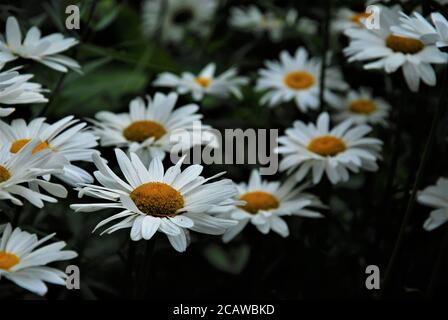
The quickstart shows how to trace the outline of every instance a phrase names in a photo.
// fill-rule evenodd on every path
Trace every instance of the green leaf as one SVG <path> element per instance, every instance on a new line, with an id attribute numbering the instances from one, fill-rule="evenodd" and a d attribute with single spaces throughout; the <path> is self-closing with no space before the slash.
<path id="1" fill-rule="evenodd" d="M 144 72 L 122 68 L 110 68 L 108 69 L 102 69 L 85 75 L 68 83 L 61 92 L 58 107 L 54 108 L 56 114 L 60 116 L 76 112 L 77 116 L 91 116 L 96 112 L 103 109 L 110 110 L 116 109 L 120 106 L 118 102 L 120 98 L 126 95 L 136 95 L 142 92 L 145 87 L 147 82 L 147 78 Z"/>
<path id="2" fill-rule="evenodd" d="M 214 266 L 219 270 L 233 274 L 239 274 L 245 267 L 249 260 L 250 253 L 250 249 L 248 245 L 243 245 L 236 247 L 231 248 L 227 246 L 224 248 L 223 246 L 215 244 L 211 244 L 205 249 L 204 254 L 207 260 Z"/>

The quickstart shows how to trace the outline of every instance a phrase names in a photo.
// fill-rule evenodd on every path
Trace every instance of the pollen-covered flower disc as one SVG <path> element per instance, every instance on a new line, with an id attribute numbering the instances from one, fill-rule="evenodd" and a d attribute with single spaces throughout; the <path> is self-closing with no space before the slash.
<path id="1" fill-rule="evenodd" d="M 316 125 L 312 123 L 306 124 L 301 121 L 294 122 L 293 127 L 286 130 L 286 135 L 278 139 L 280 146 L 275 150 L 283 156 L 280 165 L 280 171 L 294 172 L 297 181 L 301 181 L 311 173 L 313 183 L 319 183 L 324 173 L 333 184 L 349 180 L 350 172 L 356 173 L 361 170 L 376 171 L 378 167 L 376 162 L 380 157 L 379 153 L 383 144 L 380 140 L 365 136 L 371 131 L 371 127 L 367 125 L 354 125 L 351 119 L 343 121 L 332 129 L 330 129 L 330 118 L 328 113 L 320 113 Z"/>
<path id="2" fill-rule="evenodd" d="M 153 98 L 147 95 L 147 102 L 140 98 L 136 98 L 131 101 L 129 107 L 129 112 L 116 114 L 108 111 L 103 111 L 96 114 L 94 133 L 100 137 L 101 145 L 105 147 L 115 146 L 125 148 L 130 152 L 135 152 L 145 164 L 155 157 L 163 159 L 172 149 L 180 145 L 182 150 L 186 150 L 199 144 L 208 144 L 213 145 L 215 137 L 207 131 L 210 127 L 201 123 L 202 115 L 197 113 L 199 106 L 195 104 L 190 104 L 174 109 L 178 99 L 177 93 L 170 93 L 166 95 L 161 93 L 156 93 Z M 189 137 L 185 139 L 173 139 L 175 134 L 186 133 Z"/>
<path id="3" fill-rule="evenodd" d="M 350 119 L 357 124 L 365 124 L 386 126 L 388 125 L 387 120 L 391 107 L 384 99 L 373 96 L 372 91 L 364 87 L 357 90 L 350 90 L 341 100 L 339 104 L 332 106 L 335 111 L 334 115 L 334 119 L 339 122 Z"/>
<path id="4" fill-rule="evenodd" d="M 56 198 L 65 198 L 67 195 L 67 190 L 61 185 L 43 179 L 44 176 L 61 174 L 66 163 L 62 157 L 56 156 L 49 150 L 41 147 L 41 142 L 38 140 L 32 140 L 15 153 L 11 153 L 8 145 L 2 145 L 0 148 L 0 200 L 5 200 L 10 201 L 15 205 L 23 206 L 23 199 L 40 208 L 44 207 L 44 202 L 57 202 Z M 45 195 L 45 192 L 49 192 L 52 196 Z"/>
<path id="5" fill-rule="evenodd" d="M 383 70 L 387 73 L 393 73 L 401 68 L 406 82 L 411 91 L 418 91 L 420 86 L 420 80 L 430 86 L 435 86 L 437 81 L 435 72 L 431 64 L 445 64 L 448 60 L 448 56 L 437 48 L 434 41 L 425 41 L 420 36 L 433 27 L 418 14 L 412 18 L 400 12 L 401 8 L 399 6 L 389 7 L 378 5 L 380 12 L 379 21 L 381 21 L 379 29 L 371 28 L 364 28 L 360 29 L 352 28 L 345 31 L 350 40 L 349 46 L 344 49 L 344 52 L 347 57 L 349 62 L 360 61 L 365 62 L 364 69 L 376 69 Z"/>
<path id="6" fill-rule="evenodd" d="M 92 153 L 99 152 L 94 149 L 98 144 L 96 136 L 90 130 L 86 129 L 87 123 L 78 121 L 72 116 L 67 116 L 52 124 L 46 123 L 44 118 L 35 118 L 28 123 L 23 119 L 15 119 L 9 124 L 0 120 L 0 143 L 6 146 L 10 153 L 16 154 L 33 139 L 37 139 L 40 143 L 34 148 L 33 153 L 37 153 L 42 150 L 50 151 L 54 154 L 64 159 L 65 163 L 62 171 L 54 174 L 56 177 L 69 184 L 75 186 L 79 183 L 93 182 L 93 178 L 87 171 L 80 167 L 74 163 L 81 162 L 92 162 Z"/>
<path id="7" fill-rule="evenodd" d="M 316 196 L 309 193 L 303 192 L 310 184 L 303 184 L 298 187 L 294 177 L 288 179 L 284 182 L 263 180 L 258 170 L 253 170 L 248 183 L 242 183 L 238 185 L 238 199 L 244 202 L 244 204 L 222 209 L 221 217 L 226 217 L 238 221 L 238 224 L 228 229 L 223 236 L 223 241 L 227 242 L 231 240 L 241 232 L 250 223 L 254 225 L 261 233 L 266 234 L 272 231 L 284 237 L 289 236 L 289 229 L 284 219 L 284 216 L 297 216 L 313 218 L 319 218 L 323 216 L 317 210 L 325 207 Z"/>
<path id="8" fill-rule="evenodd" d="M 213 63 L 209 63 L 196 75 L 190 72 L 185 72 L 180 76 L 167 72 L 161 73 L 153 83 L 156 86 L 176 89 L 179 94 L 191 93 L 194 100 L 199 101 L 203 99 L 206 95 L 214 96 L 222 98 L 227 98 L 232 95 L 240 99 L 242 98 L 241 87 L 242 86 L 248 83 L 248 79 L 237 75 L 237 69 L 231 68 L 219 75 L 215 75 L 216 69 L 216 65 Z"/>
<path id="9" fill-rule="evenodd" d="M 309 58 L 308 53 L 303 47 L 297 49 L 293 56 L 285 51 L 281 52 L 279 61 L 266 61 L 266 68 L 259 71 L 259 78 L 257 82 L 256 89 L 265 93 L 261 99 L 261 103 L 273 107 L 282 103 L 293 101 L 301 111 L 305 112 L 310 109 L 317 109 L 319 105 L 320 87 L 321 59 L 315 58 Z M 335 92 L 342 92 L 348 89 L 348 85 L 344 82 L 341 71 L 334 67 L 328 67 L 326 73 L 324 98 L 330 105 L 334 105 L 338 103 L 338 98 Z"/>
<path id="10" fill-rule="evenodd" d="M 95 230 L 111 222 L 116 222 L 102 232 L 109 233 L 125 228 L 130 228 L 130 236 L 132 240 L 151 239 L 155 232 L 159 231 L 166 234 L 173 247 L 178 251 L 185 251 L 188 243 L 189 235 L 189 230 L 214 235 L 222 234 L 230 227 L 237 223 L 233 220 L 214 217 L 209 213 L 212 210 L 238 203 L 233 197 L 237 194 L 236 188 L 231 180 L 226 179 L 208 183 L 211 179 L 215 178 L 221 174 L 206 179 L 200 176 L 202 169 L 201 165 L 191 165 L 182 172 L 181 167 L 183 159 L 165 171 L 160 158 L 154 158 L 147 169 L 137 155 L 132 152 L 129 159 L 122 150 L 116 149 L 117 160 L 125 180 L 118 177 L 98 155 L 94 155 L 94 161 L 99 171 L 95 172 L 95 176 L 101 185 L 86 185 L 78 190 L 80 196 L 86 195 L 109 201 L 104 203 L 74 204 L 70 207 L 77 211 L 88 212 L 109 208 L 121 209 L 120 212 L 100 222 Z"/>
<path id="11" fill-rule="evenodd" d="M 48 288 L 44 282 L 60 285 L 66 285 L 67 273 L 52 267 L 48 267 L 47 264 L 58 261 L 68 260 L 77 257 L 77 253 L 70 250 L 62 250 L 66 245 L 65 241 L 60 241 L 43 246 L 41 245 L 51 239 L 56 234 L 51 234 L 39 240 L 36 234 L 32 234 L 17 228 L 13 229 L 10 224 L 7 224 L 0 239 L 0 281 L 4 278 L 9 280 L 17 285 L 38 295 L 44 295 Z"/>

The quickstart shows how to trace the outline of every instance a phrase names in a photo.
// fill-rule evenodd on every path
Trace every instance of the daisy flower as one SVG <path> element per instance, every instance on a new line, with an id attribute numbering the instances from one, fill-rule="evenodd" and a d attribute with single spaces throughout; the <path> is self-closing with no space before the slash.
<path id="1" fill-rule="evenodd" d="M 153 34 L 161 32 L 161 39 L 166 42 L 179 42 L 188 34 L 193 34 L 202 37 L 206 36 L 210 31 L 210 23 L 214 16 L 218 3 L 216 0 L 145 0 L 143 6 L 143 32 L 151 37 Z"/>
<path id="2" fill-rule="evenodd" d="M 338 9 L 335 19 L 332 22 L 332 30 L 337 33 L 342 32 L 350 28 L 364 28 L 363 21 L 369 17 L 371 14 L 364 11 L 354 11 L 346 7 Z"/>
<path id="3" fill-rule="evenodd" d="M 434 24 L 434 26 L 418 13 L 414 11 L 413 16 L 409 17 L 403 13 L 401 19 L 402 24 L 399 26 L 391 27 L 395 34 L 408 37 L 417 38 L 426 44 L 436 44 L 437 47 L 442 48 L 448 46 L 448 22 L 444 16 L 438 12 L 431 13 L 431 19 Z"/>
<path id="4" fill-rule="evenodd" d="M 267 33 L 272 42 L 280 41 L 286 28 L 292 28 L 297 22 L 298 12 L 293 9 L 288 10 L 284 18 L 270 10 L 264 14 L 255 4 L 244 8 L 235 7 L 231 9 L 229 23 L 233 27 L 240 30 L 257 34 Z"/>
<path id="5" fill-rule="evenodd" d="M 437 12 L 435 12 L 431 14 L 431 18 L 434 24 L 435 28 L 429 35 L 432 38 L 436 37 L 435 38 L 437 47 L 441 48 L 446 47 L 448 46 L 448 22 L 446 18 L 441 14 Z M 424 35 L 423 37 L 428 37 L 428 35 Z"/>
<path id="6" fill-rule="evenodd" d="M 248 83 L 248 78 L 237 76 L 237 70 L 233 68 L 228 70 L 220 75 L 215 77 L 216 67 L 215 63 L 209 63 L 197 76 L 189 72 L 185 72 L 180 76 L 166 72 L 159 75 L 153 84 L 156 86 L 173 88 L 176 89 L 179 94 L 184 94 L 191 93 L 194 100 L 199 101 L 203 99 L 204 95 L 208 95 L 226 98 L 232 94 L 239 99 L 243 98 L 240 87 Z"/>
<path id="7" fill-rule="evenodd" d="M 15 68 L 0 72 L 0 105 L 3 104 L 10 105 L 32 103 L 41 103 L 49 101 L 40 93 L 45 90 L 43 90 L 40 84 L 29 82 L 27 81 L 34 76 L 30 74 L 20 74 L 16 71 L 20 68 Z M 16 108 L 0 108 L 0 117 L 5 117 L 12 113 Z M 0 63 L 0 71 L 3 67 Z"/>
<path id="8" fill-rule="evenodd" d="M 65 38 L 61 33 L 54 33 L 47 36 L 41 37 L 41 31 L 36 27 L 32 27 L 27 33 L 23 40 L 18 22 L 15 17 L 10 16 L 7 20 L 6 25 L 5 39 L 0 39 L 0 65 L 17 59 L 20 57 L 26 59 L 31 59 L 41 63 L 55 70 L 62 72 L 67 72 L 69 67 L 74 70 L 80 69 L 80 65 L 74 60 L 60 53 L 76 45 L 79 42 L 74 38 Z"/>
<path id="9" fill-rule="evenodd" d="M 364 137 L 371 131 L 371 127 L 367 125 L 353 125 L 352 120 L 346 120 L 330 130 L 330 116 L 325 112 L 319 115 L 316 126 L 312 122 L 308 125 L 301 121 L 294 122 L 293 127 L 286 130 L 286 135 L 278 139 L 280 145 L 275 151 L 284 156 L 280 164 L 280 170 L 291 172 L 296 170 L 295 177 L 297 181 L 302 181 L 310 172 L 314 184 L 318 183 L 325 173 L 332 184 L 349 180 L 349 172 L 357 172 L 361 170 L 376 171 L 378 167 L 376 162 L 379 158 L 382 142 L 374 138 Z"/>
<path id="10" fill-rule="evenodd" d="M 350 90 L 345 97 L 341 99 L 341 103 L 332 107 L 337 111 L 333 118 L 339 122 L 349 119 L 353 120 L 354 123 L 359 124 L 365 123 L 374 125 L 379 124 L 383 126 L 387 126 L 387 119 L 390 110 L 390 106 L 387 102 L 380 98 L 374 97 L 369 89 L 365 88 L 360 88 L 358 91 L 354 90 Z"/>
<path id="11" fill-rule="evenodd" d="M 2 234 L 0 245 L 0 279 L 3 277 L 11 281 L 17 285 L 38 295 L 45 295 L 48 289 L 44 282 L 65 286 L 67 275 L 58 269 L 46 266 L 47 264 L 58 261 L 63 261 L 72 259 L 77 257 L 77 253 L 70 250 L 62 250 L 66 245 L 65 241 L 60 241 L 44 246 L 41 245 L 56 235 L 53 233 L 39 240 L 37 235 L 24 231 L 19 228 L 12 229 L 11 225 L 7 224 Z"/>
<path id="12" fill-rule="evenodd" d="M 443 224 L 448 221 L 448 179 L 442 177 L 438 179 L 437 184 L 428 187 L 421 191 L 419 193 L 417 197 L 418 202 L 424 205 L 431 207 L 435 209 L 431 212 L 429 217 L 425 221 L 423 226 L 425 230 L 429 231 L 433 230 L 437 228 Z"/>
<path id="13" fill-rule="evenodd" d="M 380 17 L 380 29 L 349 29 L 345 33 L 350 39 L 350 45 L 343 50 L 349 62 L 358 61 L 371 61 L 364 65 L 364 69 L 378 69 L 383 70 L 387 73 L 394 73 L 401 67 L 405 79 L 411 91 L 418 91 L 421 80 L 428 85 L 432 86 L 436 85 L 436 74 L 431 64 L 442 64 L 447 62 L 447 55 L 439 50 L 434 44 L 422 42 L 418 36 L 413 36 L 409 31 L 406 36 L 393 34 L 393 26 L 398 26 L 402 22 L 407 28 L 411 26 L 415 27 L 415 32 L 423 31 L 425 27 L 423 23 L 417 19 L 411 21 L 403 14 L 401 20 L 399 14 L 400 6 L 389 8 L 381 6 Z M 420 23 L 412 24 L 418 20 Z"/>
<path id="14" fill-rule="evenodd" d="M 283 237 L 289 236 L 289 229 L 286 223 L 282 217 L 294 215 L 303 217 L 318 218 L 323 216 L 311 208 L 325 208 L 318 198 L 311 194 L 302 192 L 307 187 L 306 185 L 296 188 L 297 183 L 292 177 L 282 184 L 278 181 L 272 182 L 262 180 L 258 170 L 253 170 L 248 183 L 242 183 L 237 186 L 239 199 L 246 204 L 239 206 L 235 206 L 228 212 L 223 213 L 222 216 L 238 221 L 238 224 L 228 229 L 223 236 L 223 241 L 227 242 L 231 240 L 244 229 L 249 222 L 253 224 L 261 233 L 268 234 L 271 230 Z"/>
<path id="15" fill-rule="evenodd" d="M 0 200 L 9 200 L 16 205 L 22 206 L 23 202 L 17 197 L 22 197 L 35 206 L 41 208 L 44 206 L 44 201 L 56 203 L 57 199 L 38 192 L 39 188 L 35 188 L 23 186 L 26 183 L 40 187 L 52 195 L 57 197 L 64 198 L 67 196 L 67 191 L 63 186 L 46 181 L 38 178 L 45 175 L 61 173 L 64 162 L 60 157 L 54 157 L 52 153 L 48 150 L 40 150 L 40 141 L 36 140 L 32 140 L 28 144 L 15 154 L 10 153 L 8 146 L 4 146 L 0 147 Z"/>
<path id="16" fill-rule="evenodd" d="M 82 204 L 75 204 L 70 207 L 76 211 L 89 212 L 110 208 L 115 208 L 122 211 L 102 221 L 96 226 L 95 230 L 113 221 L 115 223 L 102 232 L 109 234 L 122 228 L 130 228 L 130 238 L 135 241 L 143 239 L 148 240 L 152 238 L 156 231 L 165 233 L 175 250 L 182 252 L 186 250 L 190 230 L 202 233 L 216 235 L 223 234 L 227 228 L 233 226 L 236 222 L 211 216 L 207 212 L 220 206 L 231 205 L 236 202 L 232 199 L 236 194 L 236 188 L 231 180 L 226 179 L 210 183 L 208 181 L 215 178 L 221 174 L 206 179 L 200 176 L 203 167 L 199 165 L 192 165 L 181 172 L 182 159 L 175 165 L 165 170 L 160 159 L 156 158 L 151 161 L 147 169 L 135 153 L 131 153 L 130 158 L 120 149 L 115 150 L 118 163 L 125 177 L 125 181 L 117 176 L 98 155 L 94 155 L 94 161 L 99 171 L 95 172 L 95 176 L 101 185 L 87 185 L 79 190 L 79 196 L 86 195 L 105 200 L 105 203 Z"/>
<path id="17" fill-rule="evenodd" d="M 37 150 L 49 149 L 53 153 L 63 157 L 66 161 L 62 172 L 53 175 L 67 183 L 74 186 L 82 182 L 93 182 L 93 178 L 88 172 L 72 163 L 73 162 L 81 161 L 92 162 L 92 153 L 99 152 L 94 149 L 98 145 L 96 136 L 92 133 L 85 130 L 87 124 L 78 120 L 74 120 L 74 116 L 68 116 L 52 124 L 45 123 L 45 118 L 37 118 L 33 120 L 28 124 L 22 119 L 16 119 L 12 121 L 10 125 L 0 120 L 0 143 L 6 146 L 10 153 L 16 153 L 20 150 L 33 139 L 37 139 L 41 142 Z"/>
<path id="18" fill-rule="evenodd" d="M 292 101 L 293 100 L 301 111 L 305 112 L 309 109 L 317 109 L 319 105 L 320 79 L 321 67 L 321 60 L 316 58 L 308 58 L 308 52 L 301 47 L 296 50 L 294 57 L 285 51 L 281 52 L 280 57 L 280 61 L 268 61 L 265 63 L 267 68 L 259 71 L 259 77 L 256 89 L 259 91 L 268 91 L 261 99 L 262 104 L 267 104 L 272 107 L 284 102 Z M 326 70 L 326 82 L 324 96 L 325 100 L 332 105 L 339 101 L 333 90 L 338 90 L 342 91 L 348 89 L 348 85 L 344 81 L 338 68 L 331 67 Z"/>
<path id="19" fill-rule="evenodd" d="M 131 152 L 137 153 L 143 162 L 147 163 L 151 159 L 155 157 L 164 158 L 166 152 L 170 152 L 173 147 L 179 143 L 172 138 L 179 132 L 184 131 L 191 135 L 191 139 L 183 139 L 180 143 L 185 143 L 182 150 L 187 150 L 195 145 L 210 142 L 212 137 L 207 135 L 201 130 L 194 130 L 197 125 L 202 129 L 209 128 L 200 122 L 202 115 L 196 113 L 199 108 L 196 104 L 189 104 L 173 110 L 179 96 L 175 93 L 171 93 L 167 95 L 160 93 L 156 93 L 153 99 L 147 95 L 147 105 L 142 98 L 136 98 L 130 102 L 129 113 L 116 114 L 105 111 L 97 113 L 95 117 L 99 121 L 94 121 L 96 127 L 94 131 L 101 139 L 101 145 L 106 147 L 109 146 L 125 147 Z M 202 131 L 201 136 L 197 136 L 197 131 Z"/>

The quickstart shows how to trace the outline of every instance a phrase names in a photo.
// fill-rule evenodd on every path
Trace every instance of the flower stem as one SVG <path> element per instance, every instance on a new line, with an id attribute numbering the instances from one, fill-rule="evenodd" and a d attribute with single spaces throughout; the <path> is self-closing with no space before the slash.
<path id="1" fill-rule="evenodd" d="M 331 6 L 331 1 L 326 1 L 325 10 L 325 14 L 323 28 L 323 34 L 324 32 L 323 41 L 323 48 L 321 60 L 320 83 L 320 93 L 319 97 L 320 101 L 320 108 L 323 112 L 325 108 L 325 80 L 327 64 L 327 58 L 329 46 L 330 38 L 330 32 Z"/>
<path id="2" fill-rule="evenodd" d="M 424 149 L 410 196 L 395 245 L 386 271 L 383 286 L 383 296 L 392 288 L 392 279 L 395 273 L 399 254 L 403 247 L 406 236 L 406 228 L 409 223 L 415 204 L 416 196 L 423 178 L 424 172 L 429 159 L 429 156 L 433 146 L 436 134 L 436 130 L 444 109 L 448 90 L 445 89 L 445 86 L 448 82 L 448 73 L 445 67 L 443 79 L 441 86 L 442 87 L 441 94 L 435 114 L 433 118 L 430 130 Z"/>
<path id="3" fill-rule="evenodd" d="M 403 97 L 399 94 L 394 93 L 396 105 L 397 106 L 393 111 L 392 117 L 393 121 L 396 125 L 393 135 L 391 143 L 391 152 L 392 152 L 389 169 L 387 176 L 385 187 L 385 191 L 382 203 L 383 212 L 390 214 L 390 209 L 393 196 L 395 192 L 394 187 L 394 183 L 398 165 L 400 152 L 400 147 L 402 143 L 401 138 L 401 134 L 403 123 L 403 115 L 402 113 L 407 102 L 405 97 Z M 406 90 L 404 86 L 402 90 Z"/>
<path id="4" fill-rule="evenodd" d="M 148 290 L 149 285 L 148 283 L 153 259 L 154 251 L 156 240 L 156 234 L 149 240 L 145 240 L 145 246 L 142 258 L 140 262 L 138 279 L 140 279 L 138 289 L 137 296 L 136 298 L 140 299 L 144 298 Z"/>
<path id="5" fill-rule="evenodd" d="M 154 235 L 152 239 L 137 242 L 130 240 L 127 262 L 127 268 L 129 276 L 129 296 L 133 299 L 143 299 L 148 291 L 148 284 L 156 239 L 156 235 Z"/>

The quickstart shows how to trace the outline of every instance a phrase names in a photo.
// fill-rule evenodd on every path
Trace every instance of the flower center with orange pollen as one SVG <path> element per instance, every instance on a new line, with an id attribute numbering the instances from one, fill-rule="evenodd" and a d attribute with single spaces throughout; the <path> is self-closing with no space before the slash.
<path id="1" fill-rule="evenodd" d="M 302 90 L 307 89 L 313 86 L 315 82 L 315 79 L 313 75 L 306 71 L 295 71 L 287 73 L 284 77 L 284 82 L 289 88 L 297 90 Z"/>
<path id="2" fill-rule="evenodd" d="M 206 77 L 199 77 L 195 79 L 196 83 L 205 88 L 206 88 L 211 84 L 212 80 Z"/>
<path id="3" fill-rule="evenodd" d="M 20 262 L 20 258 L 14 254 L 9 253 L 2 251 L 0 251 L 0 269 L 7 270 L 9 270 Z"/>
<path id="4" fill-rule="evenodd" d="M 352 22 L 357 24 L 362 25 L 362 21 L 363 19 L 367 19 L 370 15 L 370 13 L 364 12 L 358 12 L 360 13 L 355 13 L 350 19 Z"/>
<path id="5" fill-rule="evenodd" d="M 142 142 L 149 138 L 153 137 L 157 140 L 167 133 L 163 126 L 156 122 L 148 120 L 142 120 L 140 121 L 136 121 L 132 123 L 126 128 L 124 129 L 123 134 L 126 139 L 130 141 L 138 142 Z"/>
<path id="6" fill-rule="evenodd" d="M 25 145 L 31 141 L 31 139 L 19 139 L 15 141 L 14 141 L 11 146 L 10 148 L 10 152 L 16 154 L 14 153 L 18 153 Z M 33 151 L 32 154 L 34 154 L 42 150 L 50 147 L 48 143 L 49 142 L 44 141 L 36 147 Z"/>
<path id="7" fill-rule="evenodd" d="M 346 150 L 346 146 L 344 142 L 339 138 L 332 136 L 320 136 L 322 137 L 317 137 L 312 140 L 311 141 L 308 146 L 308 150 L 312 151 L 314 153 L 318 154 L 322 156 L 334 156 Z"/>
<path id="8" fill-rule="evenodd" d="M 178 210 L 184 206 L 184 199 L 180 193 L 168 184 L 157 182 L 150 182 L 139 186 L 130 193 L 130 196 L 140 211 L 148 215 L 159 217 L 168 217 L 177 215 Z"/>
<path id="9" fill-rule="evenodd" d="M 366 99 L 360 99 L 352 102 L 349 107 L 350 111 L 354 113 L 368 115 L 374 113 L 377 109 L 376 105 L 373 101 Z"/>
<path id="10" fill-rule="evenodd" d="M 0 183 L 3 182 L 8 181 L 11 176 L 10 172 L 4 167 L 2 166 L 0 166 Z"/>
<path id="11" fill-rule="evenodd" d="M 391 49 L 395 52 L 399 52 L 405 54 L 415 54 L 423 50 L 425 46 L 423 42 L 417 39 L 410 38 L 406 37 L 391 35 L 387 37 L 385 42 L 387 47 Z"/>
<path id="12" fill-rule="evenodd" d="M 263 210 L 265 211 L 278 208 L 279 206 L 279 202 L 277 198 L 271 194 L 263 191 L 256 191 L 252 192 L 241 195 L 240 200 L 246 201 L 246 203 L 244 206 L 240 206 L 240 208 L 252 214 L 256 214 L 258 211 Z"/>

